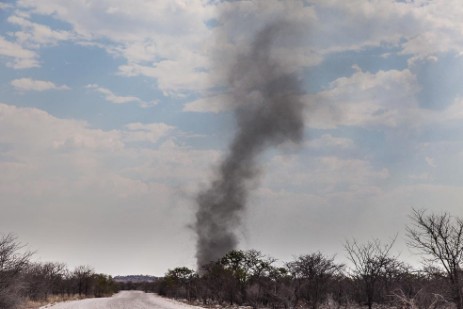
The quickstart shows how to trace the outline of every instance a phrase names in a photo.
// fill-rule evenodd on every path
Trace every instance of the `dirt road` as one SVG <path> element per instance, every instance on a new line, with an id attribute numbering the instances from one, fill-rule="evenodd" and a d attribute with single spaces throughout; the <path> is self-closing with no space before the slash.
<path id="1" fill-rule="evenodd" d="M 157 309 L 197 309 L 200 307 L 195 307 L 158 296 L 154 294 L 149 294 L 139 291 L 123 291 L 109 298 L 88 299 L 77 301 L 73 301 L 61 303 L 51 306 L 50 305 L 39 308 L 42 309 L 115 309 L 148 309 L 152 308 Z"/>

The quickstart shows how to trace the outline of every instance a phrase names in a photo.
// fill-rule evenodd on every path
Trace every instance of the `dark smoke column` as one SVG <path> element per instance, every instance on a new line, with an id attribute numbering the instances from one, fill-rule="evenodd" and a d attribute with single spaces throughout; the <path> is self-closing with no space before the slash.
<path id="1" fill-rule="evenodd" d="M 239 104 L 236 114 L 238 129 L 227 154 L 210 187 L 206 190 L 199 193 L 197 197 L 198 209 L 194 228 L 198 236 L 196 257 L 198 268 L 212 261 L 216 261 L 229 251 L 235 249 L 237 244 L 236 230 L 241 222 L 241 214 L 245 207 L 248 198 L 250 187 L 258 176 L 258 156 L 266 149 L 286 141 L 301 142 L 303 135 L 303 104 L 299 98 L 301 93 L 299 78 L 294 74 L 288 74 L 282 64 L 271 56 L 272 44 L 284 27 L 288 27 L 288 23 L 278 22 L 267 26 L 256 35 L 248 53 L 237 55 L 234 65 L 229 70 L 228 80 L 231 93 L 234 101 Z M 287 57 L 293 56 L 289 53 Z"/>

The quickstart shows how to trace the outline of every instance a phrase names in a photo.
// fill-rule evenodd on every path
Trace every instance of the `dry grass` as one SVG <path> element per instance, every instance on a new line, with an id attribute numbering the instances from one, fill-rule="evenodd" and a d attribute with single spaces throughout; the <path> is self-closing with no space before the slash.
<path id="1" fill-rule="evenodd" d="M 22 309 L 36 309 L 46 305 L 52 305 L 57 303 L 66 301 L 77 300 L 85 298 L 86 297 L 79 297 L 79 295 L 63 295 L 65 296 L 57 295 L 50 295 L 47 300 L 39 301 L 35 301 L 29 300 L 23 305 Z"/>

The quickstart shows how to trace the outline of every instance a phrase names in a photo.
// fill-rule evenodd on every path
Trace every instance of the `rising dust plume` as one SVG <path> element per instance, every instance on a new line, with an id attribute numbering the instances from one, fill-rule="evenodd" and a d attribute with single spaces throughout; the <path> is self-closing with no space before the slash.
<path id="1" fill-rule="evenodd" d="M 286 22 L 275 22 L 266 26 L 256 34 L 248 52 L 237 55 L 228 71 L 228 87 L 233 100 L 237 104 L 236 117 L 238 128 L 226 155 L 209 187 L 198 194 L 197 199 L 198 208 L 194 228 L 198 236 L 196 258 L 199 269 L 211 261 L 215 261 L 231 250 L 236 248 L 238 241 L 236 232 L 241 223 L 241 217 L 246 205 L 251 187 L 259 175 L 259 155 L 268 148 L 289 141 L 296 143 L 302 142 L 304 129 L 303 114 L 304 105 L 300 99 L 301 92 L 300 79 L 296 74 L 290 74 L 283 64 L 285 59 L 272 57 L 272 49 L 275 41 L 290 24 Z M 293 57 L 289 52 L 285 57 Z"/>

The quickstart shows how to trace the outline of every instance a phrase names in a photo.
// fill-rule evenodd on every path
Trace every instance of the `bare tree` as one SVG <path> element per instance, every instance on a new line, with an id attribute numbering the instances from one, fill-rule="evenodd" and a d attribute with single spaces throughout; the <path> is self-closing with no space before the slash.
<path id="1" fill-rule="evenodd" d="M 21 301 L 25 287 L 25 283 L 23 279 L 23 271 L 27 266 L 32 253 L 27 251 L 23 252 L 24 246 L 17 241 L 16 237 L 11 234 L 7 234 L 6 236 L 1 236 L 0 239 L 0 308 L 4 309 L 17 308 Z"/>
<path id="2" fill-rule="evenodd" d="M 246 294 L 247 301 L 251 303 L 254 308 L 256 308 L 261 304 L 267 304 L 269 301 L 269 296 L 264 292 L 273 284 L 269 274 L 275 269 L 271 265 L 276 262 L 276 259 L 266 256 L 259 251 L 255 250 L 249 250 L 245 252 L 245 262 L 248 274 L 248 278 L 246 290 Z"/>
<path id="3" fill-rule="evenodd" d="M 328 290 L 329 281 L 337 274 L 341 272 L 343 265 L 339 265 L 334 262 L 334 257 L 329 258 L 324 256 L 321 252 L 300 256 L 293 261 L 287 264 L 287 266 L 293 277 L 296 282 L 296 293 L 311 305 L 313 309 L 317 309 L 319 305 L 326 297 Z"/>
<path id="4" fill-rule="evenodd" d="M 349 259 L 353 264 L 353 274 L 354 278 L 362 282 L 364 291 L 367 301 L 368 308 L 371 309 L 377 289 L 378 283 L 386 276 L 387 272 L 391 267 L 390 266 L 397 263 L 397 259 L 394 257 L 390 257 L 390 251 L 396 239 L 395 237 L 390 243 L 383 244 L 377 239 L 359 245 L 356 240 L 350 241 L 346 241 L 345 246 Z"/>
<path id="5" fill-rule="evenodd" d="M 76 282 L 77 288 L 77 289 L 79 296 L 85 295 L 86 296 L 91 295 L 92 291 L 94 274 L 95 274 L 94 270 L 90 266 L 86 266 L 82 265 L 77 267 L 76 267 L 73 273 L 73 277 Z"/>
<path id="6" fill-rule="evenodd" d="M 36 263 L 30 264 L 25 273 L 26 278 L 28 285 L 28 295 L 30 299 L 37 300 L 46 300 L 50 294 L 58 294 L 62 291 L 62 287 L 66 270 L 65 264 L 61 263 L 56 263 L 49 262 L 45 263 Z"/>
<path id="7" fill-rule="evenodd" d="M 200 297 L 205 305 L 210 303 L 210 302 L 214 303 L 215 302 L 221 304 L 228 299 L 232 304 L 235 289 L 234 279 L 230 270 L 225 269 L 223 265 L 219 262 L 211 262 L 211 263 L 204 265 L 201 270 L 201 276 L 199 279 L 199 293 Z M 229 290 L 231 290 L 234 292 L 230 295 Z"/>
<path id="8" fill-rule="evenodd" d="M 463 309 L 463 302 L 461 270 L 461 265 L 463 261 L 463 219 L 451 216 L 449 213 L 435 214 L 434 213 L 428 214 L 423 210 L 413 210 L 411 217 L 414 223 L 407 228 L 408 235 L 409 240 L 408 245 L 419 250 L 426 255 L 426 261 L 432 263 L 438 263 L 445 269 L 451 288 L 451 293 L 453 300 L 459 309 Z"/>

